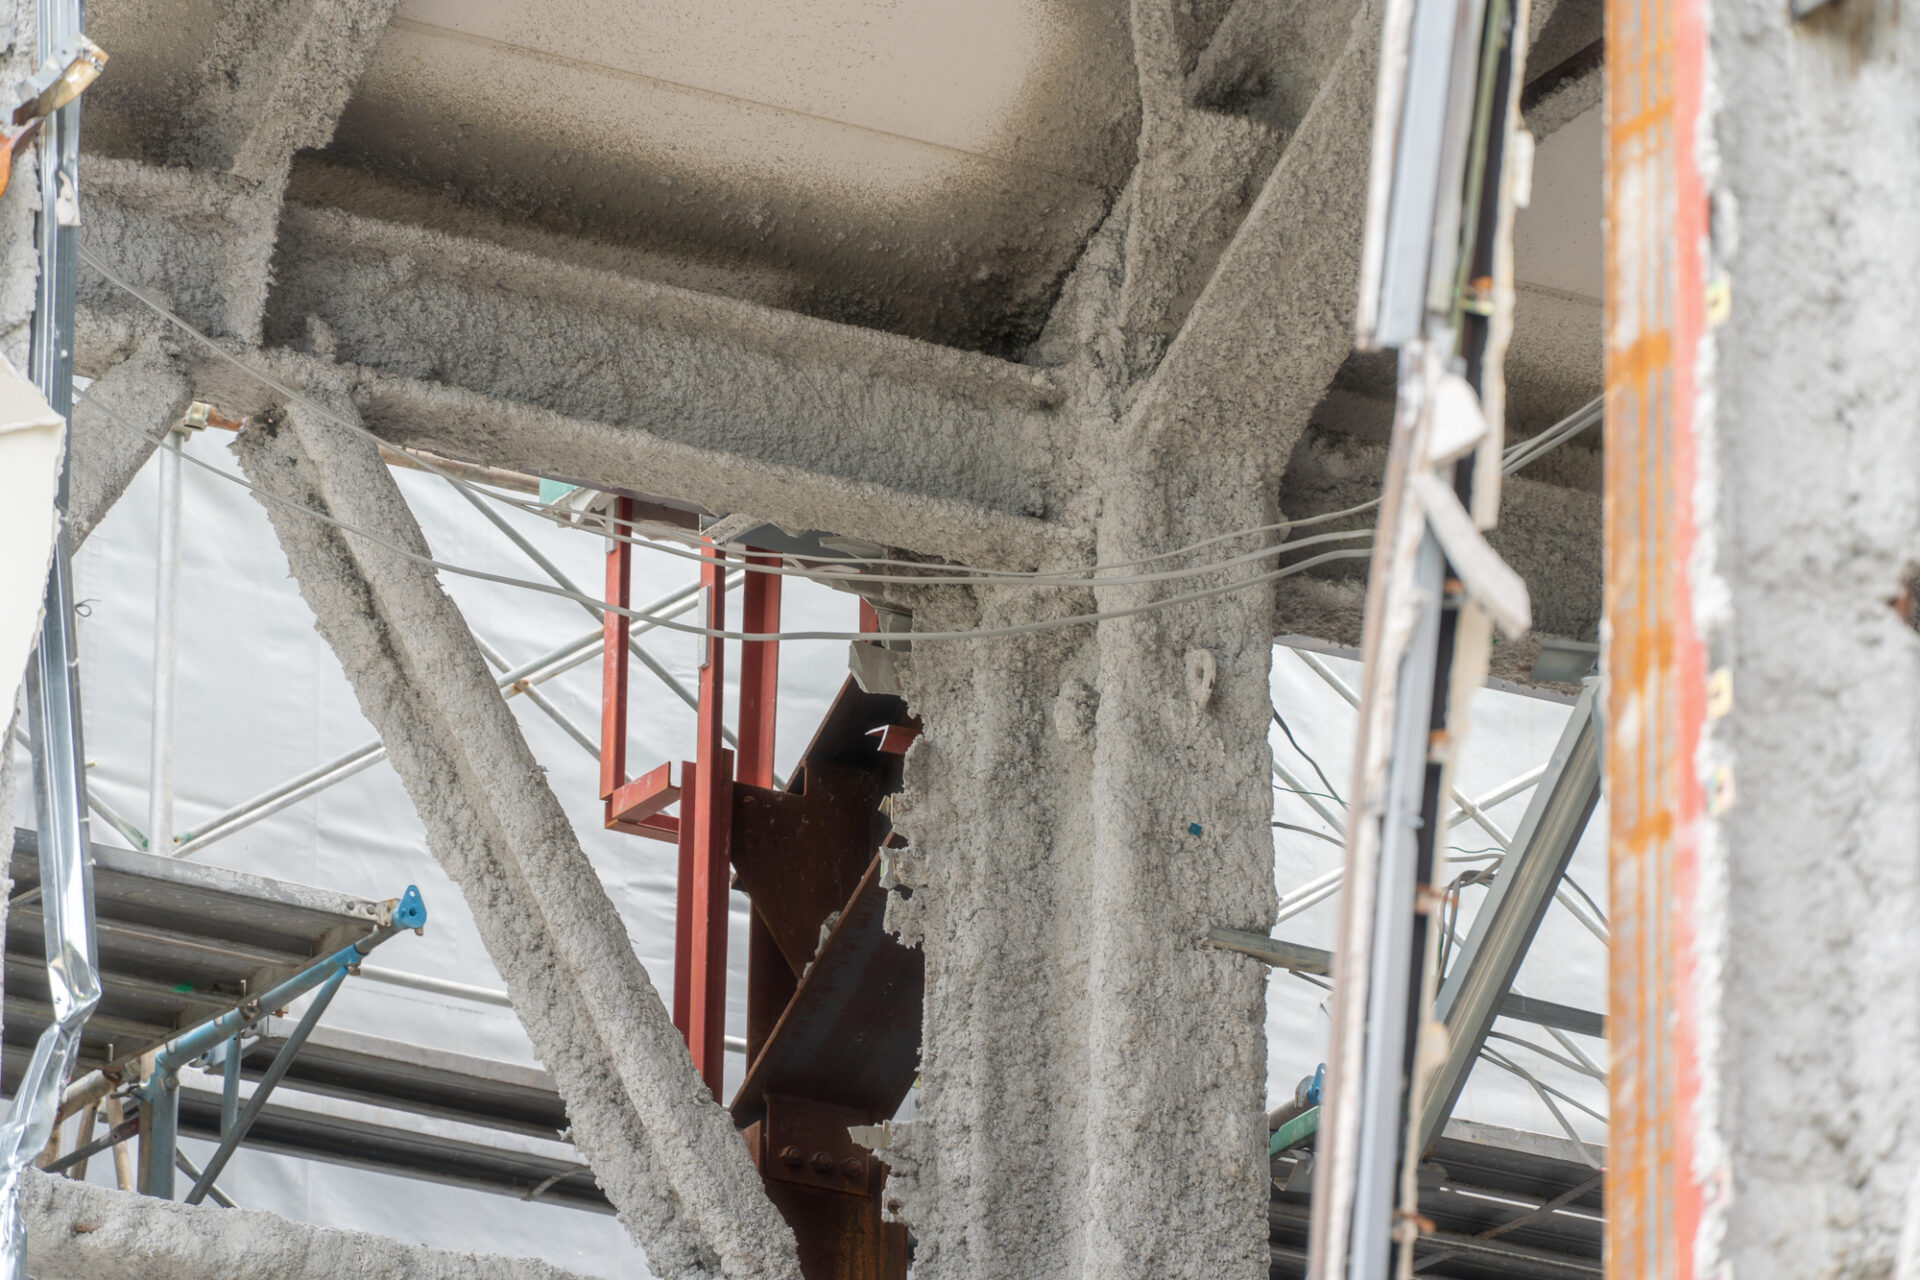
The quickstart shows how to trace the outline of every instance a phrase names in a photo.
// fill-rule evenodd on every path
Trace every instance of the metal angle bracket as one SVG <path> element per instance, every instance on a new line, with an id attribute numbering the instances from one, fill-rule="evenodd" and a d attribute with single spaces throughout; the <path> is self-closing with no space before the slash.
<path id="1" fill-rule="evenodd" d="M 875 1175 L 880 1165 L 873 1153 L 853 1140 L 848 1129 L 868 1124 L 872 1117 L 860 1111 L 779 1095 L 767 1095 L 765 1117 L 745 1130 L 762 1177 L 856 1195 L 872 1195 L 877 1189 Z"/>

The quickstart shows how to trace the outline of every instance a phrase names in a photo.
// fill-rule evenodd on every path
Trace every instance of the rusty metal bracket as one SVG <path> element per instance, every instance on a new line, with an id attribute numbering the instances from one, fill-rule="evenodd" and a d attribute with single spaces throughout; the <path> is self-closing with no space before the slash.
<path id="1" fill-rule="evenodd" d="M 875 1195 L 879 1163 L 870 1151 L 854 1142 L 848 1131 L 849 1126 L 867 1124 L 872 1119 L 866 1113 L 791 1097 L 768 1095 L 765 1117 L 747 1131 L 759 1135 L 759 1146 L 754 1155 L 763 1177 L 857 1195 Z"/>

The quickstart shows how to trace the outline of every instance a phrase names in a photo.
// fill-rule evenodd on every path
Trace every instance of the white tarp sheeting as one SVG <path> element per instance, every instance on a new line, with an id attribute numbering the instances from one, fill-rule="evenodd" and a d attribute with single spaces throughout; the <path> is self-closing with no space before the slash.
<path id="1" fill-rule="evenodd" d="M 38 632 L 55 531 L 55 501 L 64 436 L 64 421 L 25 376 L 0 356 L 0 549 L 0 683 L 0 687 L 13 688 L 22 676 Z"/>

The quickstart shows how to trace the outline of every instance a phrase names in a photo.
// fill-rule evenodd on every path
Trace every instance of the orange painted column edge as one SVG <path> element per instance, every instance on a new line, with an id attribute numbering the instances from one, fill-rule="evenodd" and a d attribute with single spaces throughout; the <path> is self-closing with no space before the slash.
<path id="1" fill-rule="evenodd" d="M 1707 55 L 1705 0 L 1606 0 L 1606 363 L 1605 614 L 1608 678 L 1605 777 L 1610 823 L 1610 1098 L 1606 1274 L 1634 1280 L 1690 1280 L 1702 1199 L 1694 1171 L 1694 1121 L 1700 1081 L 1694 984 L 1694 923 L 1703 796 L 1694 761 L 1704 712 L 1705 662 L 1693 610 L 1689 563 L 1695 542 L 1695 368 L 1704 326 L 1707 205 L 1695 155 Z"/>

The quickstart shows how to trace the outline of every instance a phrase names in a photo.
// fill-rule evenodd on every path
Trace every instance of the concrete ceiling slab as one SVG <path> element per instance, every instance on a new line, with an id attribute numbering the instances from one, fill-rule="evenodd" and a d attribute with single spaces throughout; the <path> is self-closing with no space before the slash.
<path id="1" fill-rule="evenodd" d="M 460 202 L 569 234 L 763 272 L 779 281 L 769 301 L 801 311 L 976 349 L 1011 351 L 1037 333 L 1057 284 L 1131 168 L 1137 109 L 1124 3 L 1041 0 L 829 0 L 800 7 L 771 0 L 617 3 L 612 0 L 404 0 L 344 114 L 326 161 L 455 194 Z M 364 206 L 369 187 L 339 203 Z"/>

